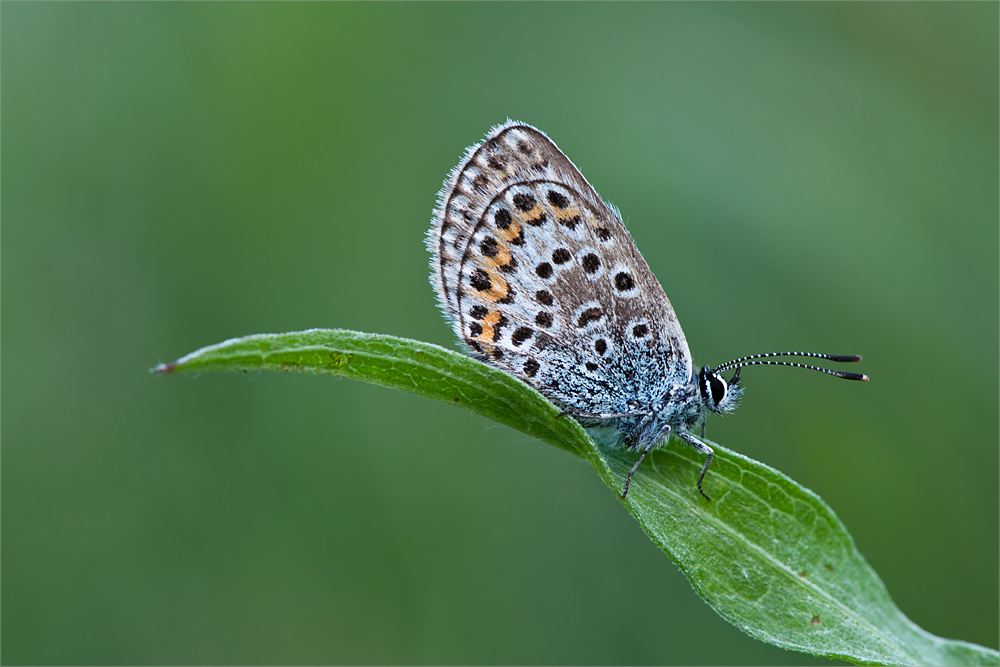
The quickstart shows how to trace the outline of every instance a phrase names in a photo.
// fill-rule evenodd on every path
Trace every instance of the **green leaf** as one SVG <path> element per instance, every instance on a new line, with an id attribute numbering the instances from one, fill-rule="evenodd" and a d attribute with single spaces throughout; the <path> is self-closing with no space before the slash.
<path id="1" fill-rule="evenodd" d="M 655 450 L 637 471 L 624 504 L 647 534 L 680 568 L 700 596 L 725 619 L 754 638 L 785 648 L 861 664 L 1000 665 L 999 652 L 963 641 L 942 639 L 920 629 L 896 607 L 879 577 L 859 553 L 844 525 L 818 496 L 772 468 L 713 443 L 717 455 L 704 484 L 714 501 L 707 501 L 696 492 L 696 481 L 702 458 L 683 445 Z M 624 451 L 601 447 L 574 419 L 558 416 L 560 410 L 533 389 L 501 371 L 441 347 L 408 339 L 340 330 L 311 330 L 287 334 L 247 336 L 207 347 L 153 370 L 158 373 L 234 370 L 278 370 L 349 377 L 441 400 L 481 414 L 588 460 L 617 496 L 635 457 Z"/>

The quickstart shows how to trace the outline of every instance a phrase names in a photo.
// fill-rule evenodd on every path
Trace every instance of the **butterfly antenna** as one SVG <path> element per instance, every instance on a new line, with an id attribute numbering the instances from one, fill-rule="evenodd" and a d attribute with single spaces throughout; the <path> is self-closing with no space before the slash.
<path id="1" fill-rule="evenodd" d="M 811 365 L 792 362 L 778 361 L 759 361 L 762 359 L 776 357 L 790 356 L 818 358 L 841 363 L 850 363 L 862 361 L 861 355 L 830 355 L 818 353 L 790 352 L 778 352 L 748 356 L 727 362 L 714 369 L 715 374 L 736 367 L 737 373 L 733 380 L 739 377 L 739 369 L 746 366 L 763 365 L 780 365 L 804 368 L 821 372 L 840 378 L 859 381 L 868 381 L 869 379 L 865 374 L 840 371 L 833 370 Z"/>

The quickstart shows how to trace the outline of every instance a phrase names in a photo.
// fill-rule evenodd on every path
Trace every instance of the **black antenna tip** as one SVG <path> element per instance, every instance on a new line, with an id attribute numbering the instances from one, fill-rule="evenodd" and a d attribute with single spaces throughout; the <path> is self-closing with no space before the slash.
<path id="1" fill-rule="evenodd" d="M 858 362 L 862 361 L 862 356 L 858 355 L 827 355 L 825 358 L 835 362 L 846 363 Z"/>
<path id="2" fill-rule="evenodd" d="M 832 373 L 841 378 L 851 380 L 868 382 L 869 378 L 867 375 L 859 373 L 852 373 L 840 371 L 832 371 Z"/>

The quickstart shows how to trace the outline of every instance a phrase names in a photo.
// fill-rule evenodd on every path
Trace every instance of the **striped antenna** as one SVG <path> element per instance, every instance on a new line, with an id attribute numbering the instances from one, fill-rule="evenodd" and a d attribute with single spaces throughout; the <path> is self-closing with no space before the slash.
<path id="1" fill-rule="evenodd" d="M 809 369 L 832 375 L 840 378 L 859 381 L 869 381 L 865 374 L 831 370 L 811 365 L 790 362 L 776 361 L 758 361 L 765 358 L 791 356 L 817 358 L 843 363 L 850 363 L 862 361 L 862 357 L 858 355 L 831 355 L 816 353 L 792 352 L 778 352 L 746 356 L 723 364 L 714 369 L 715 374 L 729 369 L 736 368 L 738 377 L 740 368 L 747 366 L 762 365 L 776 365 L 789 366 Z"/>

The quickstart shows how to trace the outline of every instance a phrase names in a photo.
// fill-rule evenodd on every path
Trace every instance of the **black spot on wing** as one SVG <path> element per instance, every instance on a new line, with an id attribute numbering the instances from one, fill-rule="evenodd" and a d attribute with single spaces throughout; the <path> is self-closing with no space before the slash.
<path id="1" fill-rule="evenodd" d="M 568 198 L 553 189 L 547 192 L 547 199 L 552 206 L 559 208 L 565 208 L 569 203 Z"/>
<path id="2" fill-rule="evenodd" d="M 501 339 L 502 335 L 502 330 L 509 322 L 508 317 L 501 315 L 497 322 L 494 324 L 493 329 L 492 341 L 495 343 Z"/>
<path id="3" fill-rule="evenodd" d="M 480 243 L 480 249 L 483 255 L 490 258 L 495 258 L 499 251 L 498 244 L 495 238 L 488 236 Z"/>
<path id="4" fill-rule="evenodd" d="M 488 275 L 481 269 L 477 268 L 472 273 L 470 276 L 470 285 L 480 292 L 487 291 L 491 288 L 491 281 Z"/>
<path id="5" fill-rule="evenodd" d="M 508 210 L 501 208 L 494 213 L 494 222 L 499 229 L 504 230 L 508 229 L 512 221 L 512 216 Z"/>
<path id="6" fill-rule="evenodd" d="M 614 284 L 616 289 L 620 291 L 629 291 L 636 285 L 633 278 L 628 272 L 619 272 L 614 277 Z"/>
<path id="7" fill-rule="evenodd" d="M 592 274 L 600 269 L 600 261 L 597 255 L 593 253 L 587 253 L 582 259 L 581 263 L 583 268 L 586 273 Z"/>
<path id="8" fill-rule="evenodd" d="M 487 163 L 493 170 L 504 170 L 507 165 L 507 157 L 500 153 L 496 153 L 489 156 Z"/>
<path id="9" fill-rule="evenodd" d="M 546 290 L 538 290 L 535 295 L 536 300 L 543 304 L 547 306 L 553 306 L 554 300 L 552 294 Z"/>
<path id="10" fill-rule="evenodd" d="M 516 347 L 520 346 L 521 344 L 532 336 L 533 332 L 531 328 L 522 326 L 515 330 L 511 338 L 512 344 Z"/>
<path id="11" fill-rule="evenodd" d="M 529 211 L 536 205 L 536 198 L 530 194 L 524 193 L 516 193 L 512 199 L 514 204 L 520 211 L 525 212 Z"/>
<path id="12" fill-rule="evenodd" d="M 594 307 L 592 308 L 588 308 L 582 312 L 577 321 L 577 327 L 583 328 L 596 321 L 601 319 L 603 316 L 603 312 L 600 308 Z"/>
<path id="13" fill-rule="evenodd" d="M 558 220 L 560 223 L 572 231 L 574 230 L 581 221 L 580 215 L 576 215 L 571 217 Z"/>

